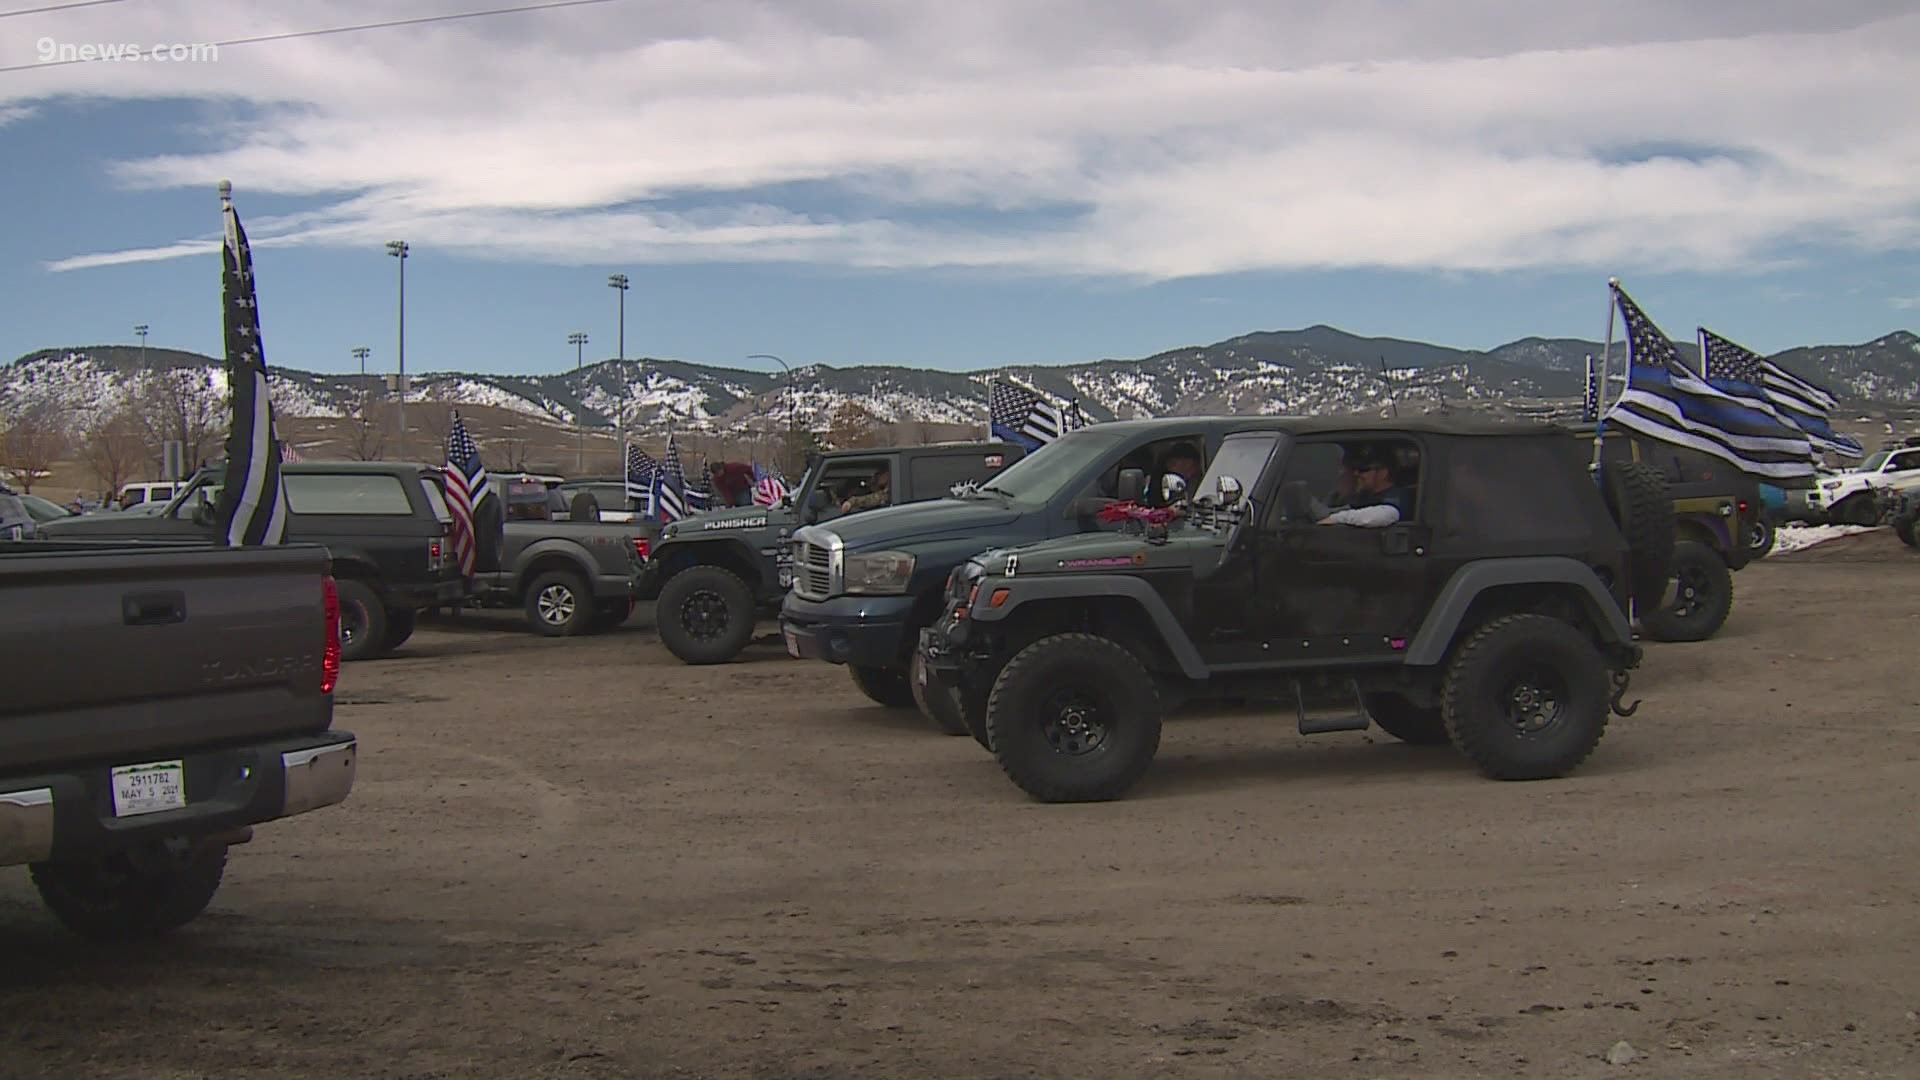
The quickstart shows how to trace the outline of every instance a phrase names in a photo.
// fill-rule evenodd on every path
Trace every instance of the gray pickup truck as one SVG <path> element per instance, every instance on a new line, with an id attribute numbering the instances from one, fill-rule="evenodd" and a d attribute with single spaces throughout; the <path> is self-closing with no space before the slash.
<path id="1" fill-rule="evenodd" d="M 249 842 L 255 825 L 342 802 L 356 779 L 357 743 L 353 733 L 332 729 L 334 687 L 340 672 L 339 602 L 326 549 L 316 544 L 230 549 L 201 542 L 30 539 L 0 544 L 0 866 L 26 866 L 47 908 L 74 933 L 104 940 L 159 935 L 189 922 L 207 906 L 222 880 L 230 846 Z"/>
<path id="2" fill-rule="evenodd" d="M 494 490 L 503 496 L 508 516 L 502 527 L 499 571 L 474 575 L 474 598 L 484 607 L 522 607 L 530 629 L 543 636 L 568 636 L 610 629 L 627 620 L 634 606 L 653 528 L 645 523 L 555 519 L 547 502 L 550 492 L 540 484 L 538 501 L 519 489 L 523 481 L 494 479 Z"/>

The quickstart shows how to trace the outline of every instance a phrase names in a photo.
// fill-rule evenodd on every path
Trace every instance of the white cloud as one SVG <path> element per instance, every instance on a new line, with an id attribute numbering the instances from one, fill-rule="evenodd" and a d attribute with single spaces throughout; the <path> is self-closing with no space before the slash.
<path id="1" fill-rule="evenodd" d="M 254 105 L 246 119 L 208 120 L 209 149 L 120 162 L 114 174 L 131 187 L 200 187 L 229 176 L 244 214 L 250 192 L 318 196 L 322 210 L 275 222 L 248 220 L 258 242 L 364 246 L 392 237 L 473 256 L 564 263 L 714 260 L 803 261 L 864 268 L 945 266 L 1154 279 L 1268 268 L 1387 267 L 1423 270 L 1763 267 L 1808 241 L 1883 250 L 1920 241 L 1919 16 L 1897 3 L 1772 4 L 1621 2 L 1585 8 L 1492 0 L 1358 0 L 1338 5 L 1131 0 L 946 5 L 827 0 L 685 4 L 624 0 L 604 6 L 225 48 L 216 63 L 72 65 L 0 78 L 0 116 L 53 97 L 183 98 Z M 233 16 L 183 4 L 80 9 L 29 21 L 28 39 L 191 42 L 392 18 L 390 8 L 360 0 Z M 66 270 L 203 253 L 205 234 L 145 250 L 77 254 L 52 265 Z"/>

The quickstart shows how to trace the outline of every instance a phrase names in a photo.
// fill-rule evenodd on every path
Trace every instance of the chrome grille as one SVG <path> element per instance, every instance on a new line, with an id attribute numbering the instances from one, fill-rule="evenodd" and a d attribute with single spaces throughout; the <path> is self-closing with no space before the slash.
<path id="1" fill-rule="evenodd" d="M 836 584 L 834 572 L 833 550 L 817 536 L 796 535 L 794 542 L 794 559 L 795 565 L 794 590 L 800 596 L 811 599 L 827 599 L 834 595 Z"/>

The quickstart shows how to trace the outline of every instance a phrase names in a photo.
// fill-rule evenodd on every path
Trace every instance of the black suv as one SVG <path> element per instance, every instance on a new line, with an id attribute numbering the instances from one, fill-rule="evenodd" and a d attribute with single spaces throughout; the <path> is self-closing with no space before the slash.
<path id="1" fill-rule="evenodd" d="M 1495 779 L 1561 776 L 1587 758 L 1602 736 L 1641 657 L 1630 627 L 1632 604 L 1663 593 L 1673 534 L 1671 502 L 1658 471 L 1630 461 L 1590 470 L 1592 445 L 1563 428 L 1477 419 L 1385 421 L 1245 418 L 1233 423 L 1190 501 L 1159 512 L 1138 507 L 1146 474 L 1126 468 L 1118 479 L 1120 531 L 1053 540 L 981 553 L 949 576 L 940 618 L 919 635 L 920 668 L 936 691 L 953 695 L 969 728 L 1019 787 L 1045 802 L 1120 798 L 1144 773 L 1159 746 L 1162 711 L 1183 700 L 1228 698 L 1284 702 L 1303 734 L 1378 727 L 1409 743 L 1452 743 Z M 1412 512 L 1385 528 L 1325 523 L 1346 452 L 1355 447 L 1389 461 Z"/>
<path id="2" fill-rule="evenodd" d="M 331 556 L 340 601 L 343 660 L 382 657 L 412 635 L 419 610 L 459 602 L 470 591 L 450 545 L 451 516 L 445 502 L 440 469 L 417 463 L 324 461 L 284 463 L 281 470 L 289 507 L 286 542 L 324 544 Z M 215 532 L 214 513 L 225 464 L 199 469 L 163 510 L 151 515 L 109 514 L 79 516 L 40 526 L 40 535 L 50 537 L 105 537 L 139 539 L 211 539 Z"/>
<path id="3" fill-rule="evenodd" d="M 953 442 L 934 444 L 834 451 L 814 456 L 796 489 L 778 507 L 752 506 L 717 509 L 666 525 L 652 544 L 638 594 L 641 600 L 656 600 L 655 620 L 662 643 L 678 658 L 689 664 L 720 663 L 736 657 L 750 642 L 757 615 L 777 607 L 792 582 L 790 536 L 795 526 L 848 518 L 841 506 L 849 499 L 879 491 L 878 476 L 888 474 L 886 507 L 946 498 L 956 489 L 990 480 L 1025 456 L 1018 444 Z M 882 512 L 877 507 L 854 512 L 861 515 Z"/>

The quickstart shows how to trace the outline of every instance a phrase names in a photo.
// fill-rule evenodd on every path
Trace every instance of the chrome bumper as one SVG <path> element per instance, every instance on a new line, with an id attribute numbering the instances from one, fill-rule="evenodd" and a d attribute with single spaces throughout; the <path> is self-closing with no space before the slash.
<path id="1" fill-rule="evenodd" d="M 54 796 L 51 788 L 42 787 L 15 791 L 0 791 L 0 866 L 42 861 L 50 856 L 54 845 L 55 831 Z"/>
<path id="2" fill-rule="evenodd" d="M 357 769 L 357 741 L 333 746 L 283 753 L 281 757 L 284 774 L 284 795 L 281 816 L 291 816 L 342 802 L 348 795 L 355 781 Z"/>

